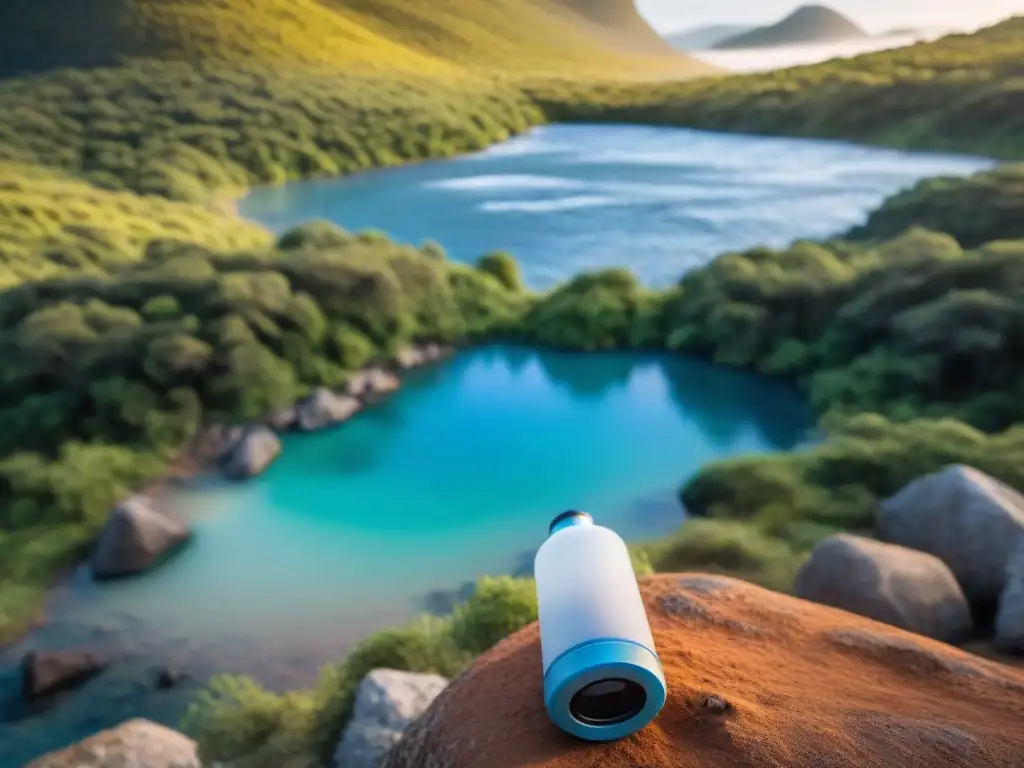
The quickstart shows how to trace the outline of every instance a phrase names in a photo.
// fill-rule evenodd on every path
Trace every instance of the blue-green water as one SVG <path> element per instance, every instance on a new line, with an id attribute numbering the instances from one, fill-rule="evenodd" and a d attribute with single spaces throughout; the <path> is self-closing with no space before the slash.
<path id="1" fill-rule="evenodd" d="M 544 289 L 579 272 L 598 268 L 628 266 L 648 285 L 663 286 L 720 253 L 761 245 L 781 247 L 798 238 L 827 238 L 860 223 L 889 195 L 927 176 L 967 174 L 994 164 L 985 158 L 928 153 L 912 153 L 826 141 L 724 134 L 679 129 L 617 125 L 548 126 L 474 156 L 380 171 L 338 180 L 325 180 L 257 190 L 240 202 L 240 212 L 279 231 L 310 218 L 327 218 L 349 229 L 380 228 L 402 242 L 440 241 L 455 260 L 472 261 L 491 249 L 508 249 L 520 261 L 527 284 Z"/>
<path id="2" fill-rule="evenodd" d="M 704 363 L 669 357 L 617 353 L 582 355 L 500 347 L 465 352 L 439 366 L 414 372 L 397 395 L 334 430 L 286 437 L 283 455 L 264 476 L 243 484 L 207 483 L 204 488 L 174 495 L 171 507 L 194 525 L 195 544 L 160 569 L 140 579 L 97 585 L 80 573 L 55 597 L 51 623 L 6 654 L 10 664 L 28 647 L 86 644 L 121 649 L 132 664 L 74 694 L 55 714 L 13 727 L 0 725 L 0 765 L 6 765 L 3 743 L 21 760 L 134 714 L 174 724 L 186 698 L 184 694 L 152 694 L 131 672 L 170 658 L 184 660 L 200 678 L 215 671 L 246 672 L 280 689 L 308 684 L 318 667 L 373 630 L 401 622 L 438 602 L 436 592 L 449 592 L 480 575 L 518 572 L 527 567 L 554 514 L 571 507 L 584 508 L 628 539 L 642 539 L 674 531 L 685 519 L 675 495 L 682 481 L 704 463 L 731 454 L 788 449 L 806 437 L 810 418 L 800 398 L 789 387 Z M 0 671 L 0 716 L 5 689 Z"/>
<path id="3" fill-rule="evenodd" d="M 494 347 L 460 354 L 448 363 L 413 373 L 394 397 L 333 431 L 286 437 L 283 456 L 263 477 L 240 485 L 209 480 L 162 500 L 169 510 L 190 522 L 197 536 L 188 549 L 149 576 L 95 585 L 81 569 L 51 597 L 48 624 L 0 655 L 0 767 L 13 766 L 134 715 L 175 724 L 189 692 L 153 693 L 151 664 L 183 662 L 200 682 L 216 671 L 251 674 L 272 687 L 289 688 L 311 683 L 315 670 L 373 631 L 446 603 L 466 582 L 485 574 L 522 572 L 543 539 L 551 516 L 568 507 L 584 508 L 632 541 L 676 530 L 684 519 L 675 494 L 687 477 L 708 461 L 737 454 L 788 449 L 805 437 L 810 418 L 797 394 L 777 383 L 679 358 L 620 354 L 583 355 Z M 650 284 L 665 284 L 721 251 L 832 234 L 863 219 L 886 195 L 925 175 L 964 173 L 989 165 L 985 160 L 868 149 L 847 145 L 620 126 L 552 126 L 474 157 L 256 192 L 241 204 L 242 213 L 278 230 L 304 219 L 324 216 L 351 228 L 377 227 L 404 241 L 439 240 L 456 259 L 470 260 L 495 247 L 514 251 L 530 284 L 541 288 L 585 269 L 626 264 Z M 4 726 L 18 689 L 12 668 L 26 649 L 81 645 L 117 652 L 120 663 L 110 672 L 69 697 L 47 716 Z"/>
<path id="4" fill-rule="evenodd" d="M 202 490 L 175 494 L 168 502 L 174 512 L 190 520 L 196 533 L 195 544 L 157 571 L 141 579 L 96 586 L 81 576 L 70 586 L 60 619 L 114 628 L 129 615 L 135 632 L 156 647 L 178 640 L 227 668 L 245 669 L 251 660 L 233 657 L 240 639 L 253 646 L 301 648 L 319 657 L 315 649 L 340 648 L 373 629 L 394 624 L 427 607 L 431 591 L 450 590 L 483 574 L 518 572 L 544 537 L 550 517 L 568 507 L 584 508 L 632 541 L 673 531 L 684 519 L 675 495 L 682 481 L 706 461 L 731 454 L 789 448 L 804 434 L 809 418 L 799 398 L 789 388 L 699 362 L 625 354 L 583 355 L 494 347 L 460 354 L 450 362 L 411 375 L 400 393 L 335 430 L 286 437 L 282 456 L 264 476 L 242 484 L 210 483 Z"/>

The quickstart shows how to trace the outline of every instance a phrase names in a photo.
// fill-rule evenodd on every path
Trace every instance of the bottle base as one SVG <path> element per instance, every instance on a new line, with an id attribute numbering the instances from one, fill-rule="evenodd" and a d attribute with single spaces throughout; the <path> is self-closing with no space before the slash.
<path id="1" fill-rule="evenodd" d="M 559 728 L 579 738 L 590 741 L 607 741 L 619 739 L 641 730 L 655 718 L 664 705 L 667 693 L 663 670 L 657 655 L 646 647 L 630 641 L 614 639 L 593 640 L 577 646 L 559 656 L 549 667 L 544 678 L 545 705 L 552 720 Z"/>

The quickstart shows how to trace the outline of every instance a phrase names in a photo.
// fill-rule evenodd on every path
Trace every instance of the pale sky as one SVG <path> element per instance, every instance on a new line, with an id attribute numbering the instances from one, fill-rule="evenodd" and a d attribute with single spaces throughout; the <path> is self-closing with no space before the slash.
<path id="1" fill-rule="evenodd" d="M 719 23 L 741 23 L 760 24 L 773 22 L 783 17 L 800 5 L 821 2 L 845 14 L 870 32 L 880 32 L 896 27 L 910 26 L 973 29 L 1016 14 L 1024 14 L 1024 0 L 822 0 L 716 0 L 635 0 L 639 10 L 658 31 L 666 32 Z"/>

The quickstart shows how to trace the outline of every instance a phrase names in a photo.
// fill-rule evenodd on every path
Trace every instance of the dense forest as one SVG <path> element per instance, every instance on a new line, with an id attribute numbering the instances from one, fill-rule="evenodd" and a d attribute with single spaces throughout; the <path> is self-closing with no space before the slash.
<path id="1" fill-rule="evenodd" d="M 974 153 L 1007 159 L 1024 160 L 1024 15 L 972 34 L 953 34 L 933 42 L 764 73 L 651 84 L 596 84 L 567 80 L 534 84 L 528 88 L 552 121 L 606 121 L 688 126 L 714 130 L 806 137 L 832 138 L 904 148 Z"/>
<path id="2" fill-rule="evenodd" d="M 277 239 L 230 214 L 230 200 L 254 185 L 333 175 L 476 150 L 547 121 L 626 121 L 849 140 L 1024 159 L 1024 18 L 929 44 L 766 74 L 644 84 L 502 72 L 471 75 L 451 62 L 477 60 L 453 38 L 438 52 L 436 36 L 398 35 L 408 67 L 401 71 L 338 70 L 296 57 L 303 46 L 263 54 L 238 37 L 224 57 L 181 47 L 158 14 L 168 3 L 142 2 L 169 52 L 163 58 L 105 61 L 96 69 L 46 69 L 56 61 L 4 61 L 7 70 L 48 70 L 0 81 L 0 480 L 0 643 L 25 629 L 54 575 L 82 555 L 115 503 L 160 474 L 205 423 L 253 421 L 321 386 L 336 386 L 370 360 L 388 361 L 405 343 L 435 341 L 463 344 L 498 338 L 579 350 L 648 349 L 698 355 L 797 382 L 823 417 L 825 441 L 806 451 L 713 464 L 688 481 L 680 496 L 699 519 L 666 540 L 634 548 L 636 568 L 726 571 L 785 590 L 810 546 L 833 531 L 869 529 L 876 501 L 918 475 L 961 460 L 1022 488 L 1024 399 L 1024 170 L 1011 165 L 967 179 L 931 179 L 888 200 L 863 226 L 828 241 L 723 255 L 664 291 L 650 291 L 623 269 L 580 276 L 543 295 L 526 291 L 511 256 L 490 253 L 473 266 L 454 264 L 438 245 L 398 246 L 379 233 L 347 233 L 322 223 L 307 224 Z M 453 673 L 489 644 L 535 616 L 530 584 L 509 579 L 486 582 L 453 617 L 376 635 L 324 673 L 315 690 L 274 697 L 249 681 L 220 678 L 186 722 L 210 760 L 237 760 L 250 768 L 314 768 L 325 759 L 349 713 L 355 685 L 366 670 L 381 666 Z M 404 0 L 371 5 L 338 0 L 370 46 L 389 14 L 408 9 Z M 30 30 L 46 4 L 12 3 Z M 579 11 L 566 0 L 555 15 Z"/>

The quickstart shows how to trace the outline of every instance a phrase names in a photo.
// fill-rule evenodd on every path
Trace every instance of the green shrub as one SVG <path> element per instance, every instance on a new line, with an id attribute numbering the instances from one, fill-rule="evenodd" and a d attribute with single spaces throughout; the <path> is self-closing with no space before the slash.
<path id="1" fill-rule="evenodd" d="M 332 340 L 336 359 L 346 369 L 355 370 L 363 368 L 373 357 L 376 351 L 374 345 L 367 337 L 351 328 L 344 326 L 339 326 L 333 330 Z"/>
<path id="2" fill-rule="evenodd" d="M 791 589 L 793 581 L 803 559 L 785 543 L 762 533 L 754 526 L 739 521 L 694 519 L 686 522 L 678 532 L 662 540 L 642 547 L 656 571 L 682 572 L 689 571 L 720 573 L 735 576 L 769 588 L 785 591 Z"/>
<path id="3" fill-rule="evenodd" d="M 613 269 L 577 276 L 540 299 L 531 309 L 524 319 L 524 333 L 530 341 L 548 346 L 589 351 L 637 346 L 638 328 L 650 326 L 650 319 L 644 308 L 652 299 L 631 273 L 623 269 Z"/>
<path id="4" fill-rule="evenodd" d="M 460 648 L 474 654 L 481 654 L 500 640 L 537 619 L 537 601 L 535 584 L 530 580 L 502 578 L 485 578 L 478 582 L 474 593 L 467 602 L 457 608 L 452 617 L 452 637 Z"/>
<path id="5" fill-rule="evenodd" d="M 523 289 L 523 285 L 517 262 L 509 253 L 501 251 L 485 254 L 477 263 L 477 269 L 496 278 L 508 291 L 519 291 Z"/>
<path id="6" fill-rule="evenodd" d="M 289 230 L 280 236 L 277 242 L 277 248 L 286 251 L 305 249 L 326 249 L 346 245 L 352 240 L 352 236 L 344 230 L 331 222 L 320 220 L 314 220 L 302 224 Z"/>

